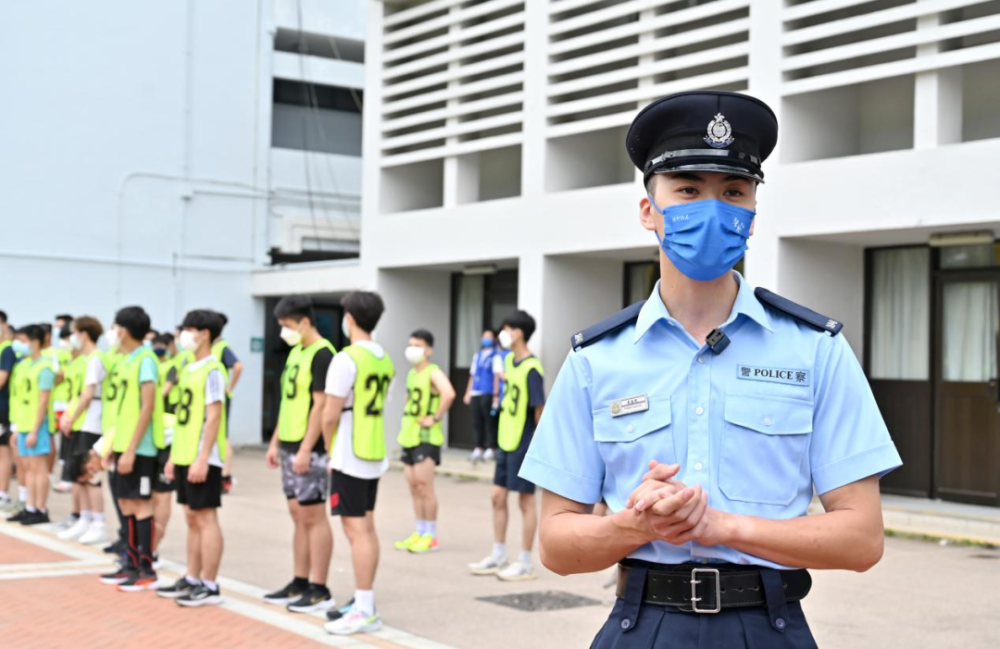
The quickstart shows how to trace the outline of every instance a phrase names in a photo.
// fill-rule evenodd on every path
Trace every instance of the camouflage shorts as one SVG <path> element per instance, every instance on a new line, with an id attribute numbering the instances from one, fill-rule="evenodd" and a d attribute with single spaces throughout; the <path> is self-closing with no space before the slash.
<path id="1" fill-rule="evenodd" d="M 310 466 L 308 471 L 303 474 L 296 473 L 293 468 L 296 452 L 283 449 L 280 452 L 282 483 L 285 496 L 289 499 L 295 499 L 302 505 L 311 505 L 324 503 L 327 497 L 329 480 L 328 463 L 328 454 L 316 452 L 310 453 Z"/>

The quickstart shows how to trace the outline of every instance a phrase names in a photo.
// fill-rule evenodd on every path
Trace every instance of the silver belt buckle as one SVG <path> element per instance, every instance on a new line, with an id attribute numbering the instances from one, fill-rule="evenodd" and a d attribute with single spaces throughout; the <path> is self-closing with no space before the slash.
<path id="1" fill-rule="evenodd" d="M 693 612 L 703 614 L 714 614 L 721 611 L 721 585 L 720 570 L 713 568 L 693 568 L 691 574 L 691 603 Z M 703 582 L 696 578 L 699 572 L 714 575 L 715 579 L 715 600 L 716 604 L 714 608 L 699 608 L 698 604 L 702 599 L 697 596 L 697 586 Z"/>

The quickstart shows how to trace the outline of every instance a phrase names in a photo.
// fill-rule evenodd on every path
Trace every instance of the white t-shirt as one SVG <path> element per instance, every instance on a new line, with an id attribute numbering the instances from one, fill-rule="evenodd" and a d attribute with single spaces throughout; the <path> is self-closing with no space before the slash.
<path id="1" fill-rule="evenodd" d="M 101 387 L 107 373 L 103 362 L 98 354 L 94 354 L 89 361 L 86 369 L 84 381 L 84 386 L 95 386 L 93 397 L 88 406 L 82 430 L 86 432 L 98 434 L 102 433 L 102 414 Z"/>
<path id="2" fill-rule="evenodd" d="M 357 374 L 357 366 L 349 355 L 341 352 L 335 355 L 328 368 L 325 393 L 336 397 L 345 398 L 344 410 L 341 414 L 337 432 L 330 458 L 330 468 L 354 477 L 364 479 L 378 479 L 390 468 L 388 458 L 378 461 L 369 461 L 358 459 L 353 450 L 353 412 L 347 409 L 353 407 L 354 397 L 354 385 Z M 385 356 L 385 350 L 378 344 L 371 341 L 359 341 L 356 345 L 367 349 L 380 359 Z"/>
<path id="3" fill-rule="evenodd" d="M 223 402 L 224 409 L 225 385 L 222 374 L 217 370 L 213 370 L 208 375 L 205 386 L 205 401 L 206 407 L 211 403 Z M 208 465 L 222 468 L 224 464 L 220 456 L 219 446 L 216 442 L 212 448 Z M 181 370 L 181 372 L 190 372 L 197 371 L 202 365 L 216 359 L 212 354 L 203 359 L 190 363 Z M 199 436 L 198 447 L 200 453 L 203 437 Z M 204 425 L 201 433 L 204 434 Z"/>

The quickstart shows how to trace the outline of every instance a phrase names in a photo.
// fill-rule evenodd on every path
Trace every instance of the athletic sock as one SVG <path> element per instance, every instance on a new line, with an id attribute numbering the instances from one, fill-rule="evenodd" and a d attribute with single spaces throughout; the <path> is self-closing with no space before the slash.
<path id="1" fill-rule="evenodd" d="M 105 521 L 105 516 L 103 512 L 91 512 L 91 522 L 104 523 Z"/>
<path id="2" fill-rule="evenodd" d="M 433 537 L 436 537 L 436 521 L 425 521 L 425 534 L 429 534 Z"/>
<path id="3" fill-rule="evenodd" d="M 205 587 L 212 591 L 218 591 L 218 586 L 217 582 L 205 580 L 201 583 L 203 583 Z"/>
<path id="4" fill-rule="evenodd" d="M 309 582 L 307 578 L 295 576 L 292 583 L 295 587 L 305 590 L 309 586 Z"/>
<path id="5" fill-rule="evenodd" d="M 492 556 L 498 559 L 506 557 L 506 547 L 505 543 L 494 543 L 493 549 Z"/>
<path id="6" fill-rule="evenodd" d="M 369 616 L 373 615 L 375 611 L 374 602 L 374 590 L 356 590 L 354 598 L 354 606 L 365 615 Z"/>
<path id="7" fill-rule="evenodd" d="M 194 586 L 203 583 L 198 579 L 189 575 L 185 575 L 185 581 L 190 585 Z"/>
<path id="8" fill-rule="evenodd" d="M 520 563 L 526 566 L 532 566 L 532 553 L 529 551 L 521 551 L 519 558 Z"/>
<path id="9" fill-rule="evenodd" d="M 27 487 L 19 486 L 18 489 L 18 500 L 23 503 L 27 502 L 28 492 Z"/>
<path id="10" fill-rule="evenodd" d="M 34 506 L 28 505 L 26 507 L 26 511 L 29 513 L 37 513 L 38 511 Z"/>
<path id="11" fill-rule="evenodd" d="M 427 521 L 418 519 L 417 522 L 417 533 L 422 536 L 426 533 Z"/>
<path id="12" fill-rule="evenodd" d="M 138 551 L 141 570 L 152 570 L 153 557 L 152 549 L 153 527 L 153 519 L 151 517 L 141 520 L 136 520 Z"/>
<path id="13" fill-rule="evenodd" d="M 8 492 L 4 491 L 0 491 L 0 501 L 9 501 L 10 499 Z"/>
<path id="14" fill-rule="evenodd" d="M 84 510 L 80 512 L 80 519 L 85 522 L 89 522 L 93 520 L 92 512 Z"/>
<path id="15" fill-rule="evenodd" d="M 327 595 L 331 594 L 328 588 L 325 584 L 314 583 L 310 582 L 308 585 L 309 588 L 321 591 L 322 592 Z"/>
<path id="16" fill-rule="evenodd" d="M 125 523 L 126 555 L 132 570 L 138 570 L 140 564 L 137 531 L 137 521 L 135 516 L 125 516 Z"/>

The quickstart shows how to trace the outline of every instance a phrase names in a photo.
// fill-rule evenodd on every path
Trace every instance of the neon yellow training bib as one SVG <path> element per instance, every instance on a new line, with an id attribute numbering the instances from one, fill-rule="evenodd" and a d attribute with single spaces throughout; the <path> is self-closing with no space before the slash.
<path id="1" fill-rule="evenodd" d="M 386 449 L 384 415 L 384 406 L 389 386 L 395 372 L 393 363 L 386 353 L 381 359 L 361 345 L 352 345 L 342 349 L 355 361 L 357 372 L 354 387 L 352 443 L 354 453 L 357 458 L 367 461 L 382 461 L 386 456 Z"/>
<path id="2" fill-rule="evenodd" d="M 529 356 L 515 366 L 512 352 L 505 359 L 504 381 L 506 385 L 506 390 L 501 407 L 498 428 L 498 446 L 506 452 L 515 452 L 520 445 L 528 415 L 529 392 L 528 387 L 528 376 L 531 370 L 537 370 L 540 376 L 544 377 L 543 369 L 540 360 L 533 356 Z"/>
<path id="3" fill-rule="evenodd" d="M 312 364 L 316 353 L 323 349 L 328 349 L 335 354 L 334 346 L 326 338 L 321 338 L 305 348 L 300 345 L 293 347 L 288 356 L 281 378 L 281 400 L 279 414 L 279 440 L 285 442 L 297 442 L 302 440 L 307 432 L 312 400 Z"/>
<path id="4" fill-rule="evenodd" d="M 207 406 L 205 398 L 207 380 L 212 370 L 217 370 L 224 376 L 224 368 L 219 360 L 213 359 L 194 369 L 187 367 L 180 372 L 178 384 L 181 396 L 176 414 L 176 423 L 171 448 L 171 459 L 176 465 L 189 466 L 197 459 L 200 448 L 204 426 L 207 420 Z M 226 434 L 226 417 L 224 399 L 221 403 L 221 416 L 216 437 L 216 443 L 220 459 L 225 460 Z"/>
<path id="5" fill-rule="evenodd" d="M 407 376 L 407 396 L 401 428 L 397 441 L 403 448 L 413 448 L 423 443 L 442 447 L 444 441 L 443 428 L 440 421 L 428 428 L 422 428 L 419 421 L 426 416 L 434 416 L 440 404 L 440 395 L 433 392 L 431 377 L 439 367 L 435 364 L 429 364 L 419 372 L 414 369 L 410 370 Z"/>

